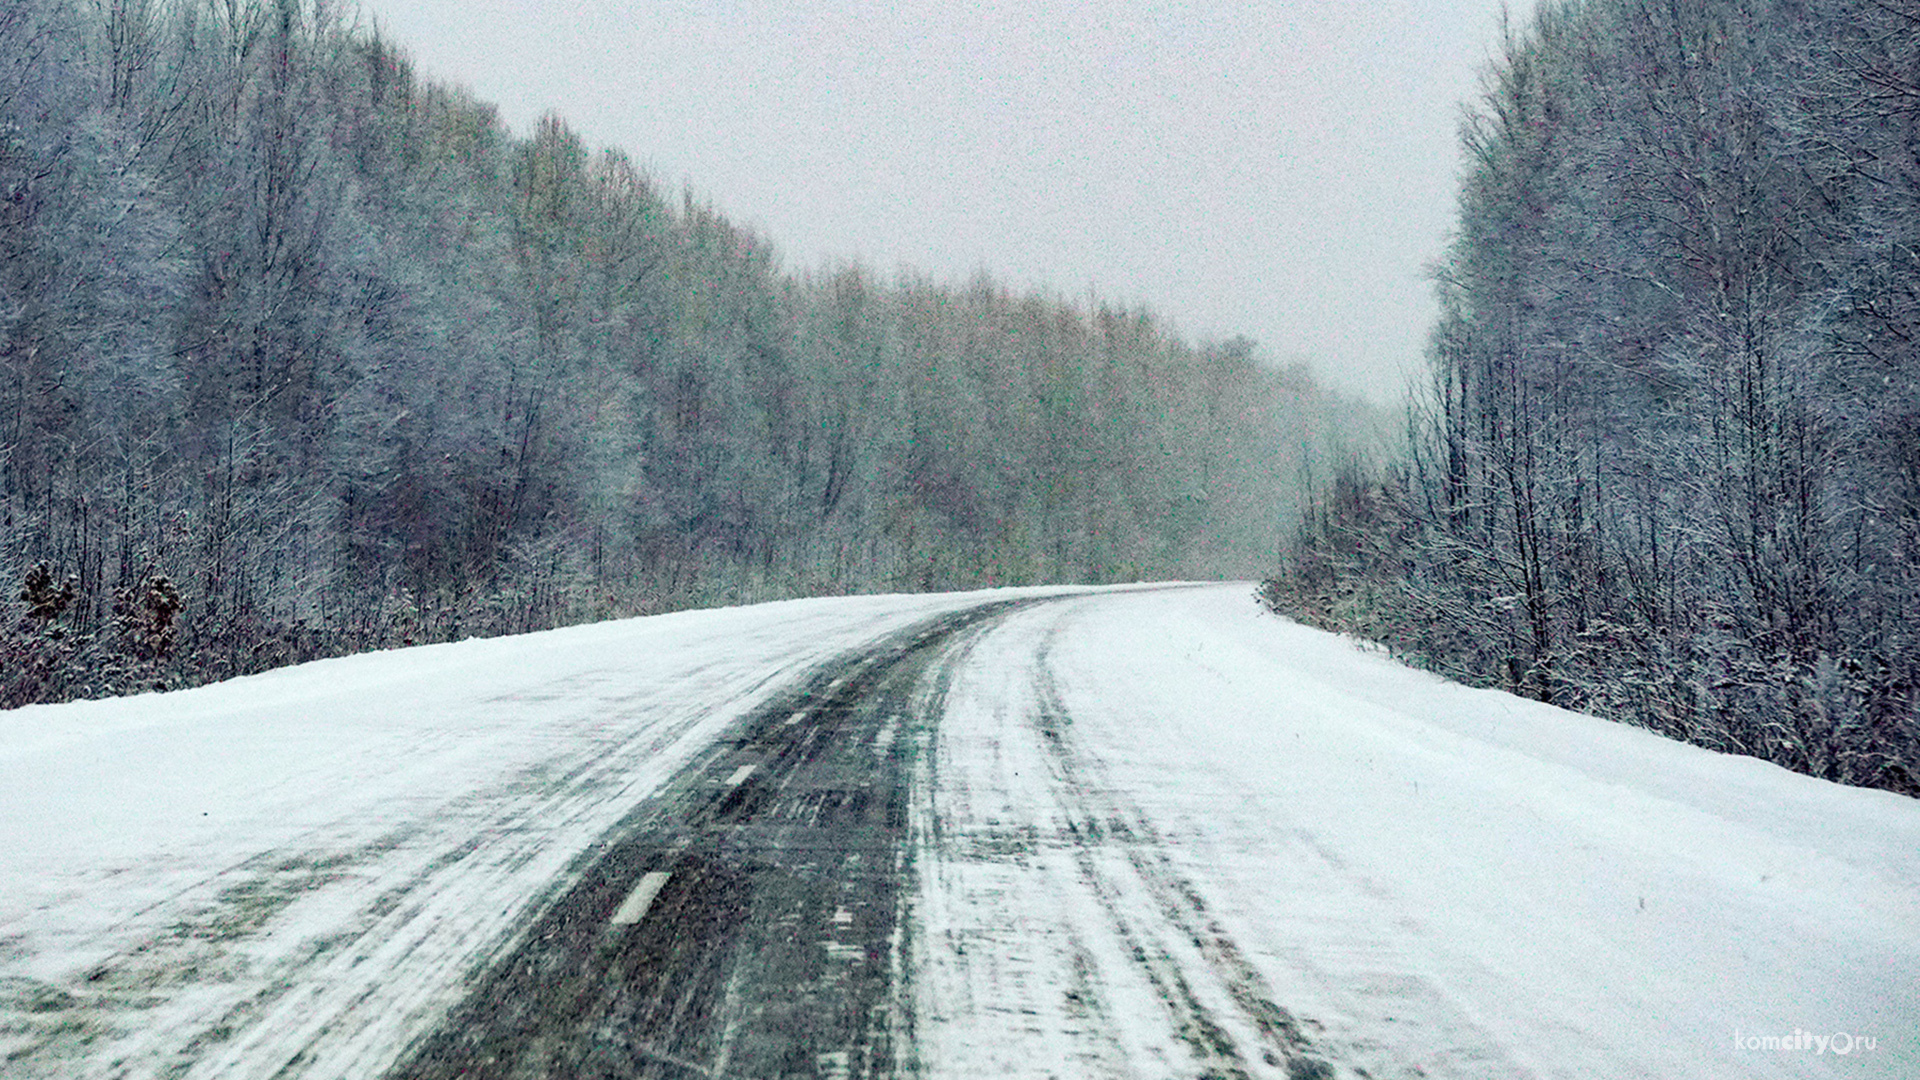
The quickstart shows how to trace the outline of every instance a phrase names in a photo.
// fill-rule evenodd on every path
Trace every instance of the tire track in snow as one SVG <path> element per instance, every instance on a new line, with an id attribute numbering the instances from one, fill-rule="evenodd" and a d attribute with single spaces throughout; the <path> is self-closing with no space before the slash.
<path id="1" fill-rule="evenodd" d="M 1302 1080 L 1336 1075 L 1316 1042 L 1318 1026 L 1278 1005 L 1275 992 L 1167 856 L 1168 842 L 1143 812 L 1106 783 L 1098 763 L 1078 746 L 1051 671 L 1053 642 L 1081 605 L 1062 605 L 1007 624 L 974 647 L 977 654 L 951 666 L 968 684 L 955 692 L 940 750 L 919 771 L 916 821 L 922 852 L 920 906 L 929 926 L 916 955 L 924 1024 L 935 1034 L 917 1066 L 928 1075 L 1175 1075 Z M 982 1055 L 973 1036 L 938 1037 L 942 1023 L 976 1024 L 997 1011 L 1009 1017 L 1017 1049 Z M 986 652 L 996 636 L 1035 635 L 1034 622 L 1054 620 L 1034 641 L 1017 641 L 1005 651 Z M 993 922 L 1013 921 L 1016 933 L 998 933 Z"/>
<path id="2" fill-rule="evenodd" d="M 1231 785 L 1216 790 L 1156 788 L 1168 780 L 1154 764 L 1128 759 L 1125 726 L 1163 723 L 1128 697 L 1108 694 L 1099 651 L 1073 632 L 1077 619 L 1104 601 L 1090 598 L 1069 609 L 1035 613 L 1004 628 L 1032 637 L 982 661 L 1013 669 L 1009 653 L 1026 663 L 983 694 L 1000 714 L 993 729 L 1004 742 L 1022 736 L 1043 783 L 1031 783 L 1024 767 L 1014 789 L 1048 810 L 1025 812 L 1028 821 L 1053 819 L 1052 858 L 1033 858 L 1030 870 L 1048 870 L 1066 909 L 1081 903 L 1107 919 L 1107 946 L 1087 916 L 1063 916 L 1079 953 L 1122 953 L 1132 959 L 1127 972 L 1105 968 L 1107 991 L 1117 995 L 1128 978 L 1145 983 L 1168 1017 L 1168 1028 L 1204 1076 L 1498 1077 L 1513 1080 L 1534 1076 L 1442 988 L 1445 981 L 1474 975 L 1418 948 L 1431 933 L 1417 921 L 1420 908 L 1357 872 L 1309 831 L 1288 827 L 1284 807 L 1242 805 Z M 1244 913 L 1248 887 L 1286 896 L 1284 923 L 1247 923 Z M 1183 773 L 1183 784 L 1208 783 L 1200 774 Z M 1145 810 L 1141 797 L 1157 799 L 1162 811 Z M 1151 682 L 1151 669 L 1128 673 Z"/>
<path id="3" fill-rule="evenodd" d="M 1061 801 L 1071 820 L 1088 822 L 1090 834 L 1103 819 L 1164 925 L 1143 926 L 1130 916 L 1105 872 L 1084 845 L 1075 851 L 1085 885 L 1104 899 L 1115 928 L 1169 1008 L 1177 1030 L 1206 1070 L 1234 1077 L 1249 1077 L 1254 1053 L 1266 1065 L 1285 1068 L 1290 1080 L 1333 1076 L 1331 1068 L 1314 1056 L 1309 1030 L 1318 1029 L 1314 1021 L 1300 1021 L 1275 1002 L 1275 992 L 1263 975 L 1248 961 L 1224 927 L 1210 917 L 1198 890 L 1181 876 L 1166 855 L 1168 844 L 1145 813 L 1120 795 L 1070 737 L 1070 720 L 1051 672 L 1054 645 L 1061 629 L 1057 623 L 1043 640 L 1032 664 L 1033 698 L 1037 706 L 1031 721 L 1061 780 Z M 1205 966 L 1202 970 L 1226 991 L 1239 1014 L 1237 1019 L 1257 1033 L 1256 1045 L 1244 1048 L 1199 995 L 1174 955 L 1190 946 Z"/>

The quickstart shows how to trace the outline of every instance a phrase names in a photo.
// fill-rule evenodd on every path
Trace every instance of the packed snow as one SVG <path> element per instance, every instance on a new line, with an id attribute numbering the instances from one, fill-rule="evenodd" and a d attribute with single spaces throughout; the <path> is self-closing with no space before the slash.
<path id="1" fill-rule="evenodd" d="M 1827 783 L 1408 669 L 1369 649 L 1262 613 L 1242 584 L 1167 590 L 1068 591 L 958 640 L 939 669 L 944 713 L 918 735 L 915 882 L 905 949 L 913 1022 L 909 1065 L 936 1077 L 1282 1075 L 1318 1060 L 1332 1077 L 1920 1076 L 1920 801 Z M 0 712 L 0 1054 L 10 1076 L 362 1077 L 377 1074 L 437 1018 L 614 822 L 755 705 L 817 663 L 997 593 L 811 600 L 675 615 L 322 662 L 187 692 Z"/>
<path id="2" fill-rule="evenodd" d="M 933 1073 L 975 1076 L 1191 1076 L 1197 1052 L 1212 1074 L 1288 1075 L 1260 1060 L 1261 1001 L 1276 1003 L 1300 1025 L 1318 1060 L 1376 1077 L 1920 1077 L 1920 802 L 1838 786 L 1497 692 L 1458 687 L 1345 640 L 1261 613 L 1241 588 L 1069 600 L 1020 612 L 977 643 L 957 671 L 927 768 L 920 1038 Z M 1210 1040 L 1241 1047 L 1238 1060 L 1215 1055 Z M 1215 1027 L 1228 1039 L 1182 1037 Z"/>

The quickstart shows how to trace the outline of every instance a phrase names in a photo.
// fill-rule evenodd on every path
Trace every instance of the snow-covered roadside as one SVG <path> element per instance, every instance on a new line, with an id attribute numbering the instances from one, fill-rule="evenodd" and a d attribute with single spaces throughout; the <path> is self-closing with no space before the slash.
<path id="1" fill-rule="evenodd" d="M 927 616 L 976 603 L 980 595 L 846 597 L 669 615 L 511 638 L 424 647 L 315 663 L 190 691 L 0 712 L 0 1059 L 8 1076 L 269 1076 L 298 1054 L 303 1076 L 372 1076 L 435 1016 L 484 950 L 501 943 L 574 858 L 632 806 L 780 683 L 817 663 Z"/>
<path id="2" fill-rule="evenodd" d="M 932 1076 L 1314 1074 L 1307 1060 L 1376 1077 L 1912 1077 L 1920 1074 L 1920 802 L 1836 786 L 1502 694 L 1453 686 L 1339 639 L 1260 613 L 1245 586 L 1090 598 L 1020 612 L 975 641 L 954 673 L 915 823 L 922 840 L 915 963 L 919 1055 Z"/>

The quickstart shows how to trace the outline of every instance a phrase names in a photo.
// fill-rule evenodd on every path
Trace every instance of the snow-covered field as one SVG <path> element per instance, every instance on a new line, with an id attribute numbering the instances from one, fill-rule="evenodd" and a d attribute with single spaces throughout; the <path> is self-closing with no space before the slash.
<path id="1" fill-rule="evenodd" d="M 1245 586 L 1079 594 L 1022 610 L 955 645 L 943 668 L 945 713 L 923 739 L 913 820 L 918 882 L 908 937 L 916 1064 L 936 1076 L 1285 1076 L 1289 1047 L 1345 1076 L 1920 1077 L 1920 802 L 1827 784 L 1507 696 L 1453 686 L 1335 638 L 1260 613 Z M 978 596 L 836 598 L 678 615 L 329 661 L 182 693 L 0 713 L 0 1073 L 35 1076 L 372 1076 L 456 998 L 464 976 L 500 948 L 596 838 L 749 708 L 813 665 Z"/>

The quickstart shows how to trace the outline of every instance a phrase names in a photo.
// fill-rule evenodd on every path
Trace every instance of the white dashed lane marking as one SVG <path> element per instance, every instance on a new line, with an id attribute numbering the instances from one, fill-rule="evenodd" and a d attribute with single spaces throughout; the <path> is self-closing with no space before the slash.
<path id="1" fill-rule="evenodd" d="M 657 871 L 646 873 L 611 918 L 612 925 L 636 925 L 645 915 L 661 889 L 672 875 L 668 872 Z"/>

